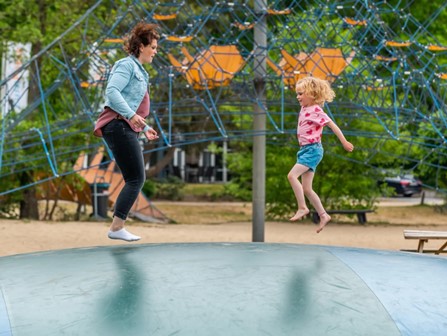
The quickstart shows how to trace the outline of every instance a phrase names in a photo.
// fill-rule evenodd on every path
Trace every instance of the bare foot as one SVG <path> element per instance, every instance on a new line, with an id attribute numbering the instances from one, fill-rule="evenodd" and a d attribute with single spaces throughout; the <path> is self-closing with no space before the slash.
<path id="1" fill-rule="evenodd" d="M 299 209 L 295 214 L 295 215 L 288 220 L 292 221 L 296 221 L 300 220 L 306 216 L 308 213 L 309 215 L 309 209 Z"/>
<path id="2" fill-rule="evenodd" d="M 320 215 L 320 223 L 316 231 L 318 233 L 322 231 L 323 229 L 331 219 L 331 218 L 327 213 L 323 213 L 325 214 Z"/>

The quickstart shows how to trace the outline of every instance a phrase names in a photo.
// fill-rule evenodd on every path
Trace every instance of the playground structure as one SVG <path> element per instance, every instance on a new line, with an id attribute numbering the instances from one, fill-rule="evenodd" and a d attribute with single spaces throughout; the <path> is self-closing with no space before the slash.
<path id="1" fill-rule="evenodd" d="M 279 146 L 289 143 L 296 130 L 297 103 L 293 87 L 297 79 L 310 75 L 330 79 L 338 98 L 326 107 L 327 111 L 343 129 L 347 136 L 356 138 L 356 150 L 351 159 L 353 163 L 380 168 L 379 164 L 385 160 L 402 170 L 430 173 L 432 179 L 426 186 L 445 193 L 447 168 L 446 64 L 447 50 L 430 32 L 430 27 L 447 5 L 443 4 L 423 22 L 418 22 L 412 15 L 409 7 L 395 7 L 387 2 L 351 0 L 331 2 L 321 0 L 307 1 L 269 1 L 267 7 L 257 12 L 247 1 L 217 2 L 194 1 L 148 2 L 134 0 L 130 6 L 120 1 L 100 0 L 93 6 L 72 26 L 56 40 L 1 81 L 0 196 L 68 175 L 97 167 L 108 162 L 92 160 L 105 143 L 92 135 L 93 124 L 102 107 L 106 79 L 114 61 L 124 56 L 121 39 L 136 22 L 143 20 L 159 24 L 162 35 L 159 52 L 150 68 L 151 123 L 160 131 L 161 141 L 156 145 L 144 144 L 146 154 L 175 147 L 205 142 L 237 139 L 250 141 L 259 134 L 274 135 Z M 259 108 L 268 120 L 262 132 L 253 128 L 254 108 Z M 258 46 L 254 37 L 255 28 L 265 34 L 268 44 Z M 102 18 L 100 9 L 105 7 L 117 14 L 112 17 Z M 27 96 L 27 105 L 19 109 L 18 98 Z M 85 154 L 87 158 L 82 165 L 75 165 L 76 159 Z M 27 82 L 27 86 L 17 86 L 19 80 Z M 263 84 L 259 92 L 259 77 Z M 336 141 L 327 137 L 329 144 Z M 330 145 L 326 154 L 332 154 Z"/>
<path id="2" fill-rule="evenodd" d="M 101 164 L 104 156 L 104 149 L 102 147 L 93 157 L 90 163 L 91 167 L 87 169 L 82 169 L 83 163 L 86 158 L 85 155 L 80 155 L 77 160 L 73 170 L 78 171 L 80 176 L 82 176 L 87 186 L 93 186 L 100 184 L 101 182 L 107 184 L 106 192 L 108 201 L 113 206 L 117 199 L 121 190 L 124 185 L 124 181 L 120 172 L 116 169 L 116 165 L 115 161 L 110 162 L 104 169 Z M 169 220 L 165 215 L 152 205 L 145 195 L 141 192 L 140 192 L 130 211 L 129 215 L 142 221 L 159 223 L 164 222 L 168 222 Z M 86 204 L 92 204 L 91 200 Z"/>

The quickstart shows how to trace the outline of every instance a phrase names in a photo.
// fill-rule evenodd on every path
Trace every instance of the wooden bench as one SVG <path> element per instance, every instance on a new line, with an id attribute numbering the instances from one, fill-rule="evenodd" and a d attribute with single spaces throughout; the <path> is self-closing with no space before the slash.
<path id="1" fill-rule="evenodd" d="M 447 231 L 432 231 L 410 230 L 404 230 L 404 235 L 405 239 L 415 239 L 419 240 L 417 250 L 401 250 L 404 251 L 412 252 L 427 253 L 433 253 L 438 255 L 441 253 L 446 253 L 447 241 Z M 424 244 L 430 240 L 446 240 L 443 244 L 439 249 L 435 250 L 424 250 Z"/>
<path id="2" fill-rule="evenodd" d="M 374 210 L 368 209 L 350 209 L 348 210 L 327 210 L 326 212 L 329 214 L 347 214 L 345 215 L 355 214 L 357 215 L 358 221 L 360 224 L 364 224 L 367 222 L 366 215 L 368 213 L 374 212 Z M 314 211 L 311 211 L 311 213 L 312 221 L 316 224 L 318 224 L 320 220 L 318 213 Z"/>

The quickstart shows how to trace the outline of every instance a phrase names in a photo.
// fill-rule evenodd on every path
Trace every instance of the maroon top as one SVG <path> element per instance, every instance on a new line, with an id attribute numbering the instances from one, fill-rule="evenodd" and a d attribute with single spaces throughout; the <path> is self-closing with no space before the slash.
<path id="1" fill-rule="evenodd" d="M 102 128 L 118 116 L 120 116 L 120 114 L 116 112 L 107 106 L 106 106 L 97 119 L 93 134 L 98 137 L 102 137 Z M 136 113 L 144 118 L 146 118 L 149 114 L 150 100 L 147 91 L 142 101 L 136 112 Z M 136 127 L 127 119 L 123 117 L 121 118 L 126 121 L 135 132 L 142 132 L 144 128 Z"/>

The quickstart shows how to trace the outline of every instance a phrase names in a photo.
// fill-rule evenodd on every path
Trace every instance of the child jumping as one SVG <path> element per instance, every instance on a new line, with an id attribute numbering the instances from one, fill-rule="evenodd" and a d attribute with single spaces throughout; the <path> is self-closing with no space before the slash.
<path id="1" fill-rule="evenodd" d="M 324 126 L 328 126 L 338 138 L 346 151 L 352 152 L 354 147 L 351 143 L 347 141 L 339 127 L 329 118 L 322 108 L 325 102 L 330 102 L 334 99 L 335 95 L 328 81 L 312 77 L 308 77 L 302 79 L 297 82 L 296 87 L 297 98 L 301 106 L 301 110 L 298 117 L 297 136 L 300 148 L 297 154 L 297 161 L 288 174 L 288 179 L 294 192 L 298 205 L 298 209 L 294 216 L 290 218 L 290 221 L 296 221 L 301 219 L 306 216 L 309 212 L 304 196 L 307 197 L 319 215 L 320 222 L 316 232 L 321 232 L 325 226 L 331 219 L 325 210 L 318 195 L 313 191 L 312 186 L 314 176 L 316 168 L 323 158 L 324 151 L 321 143 L 322 133 Z M 302 184 L 298 181 L 300 176 Z"/>

